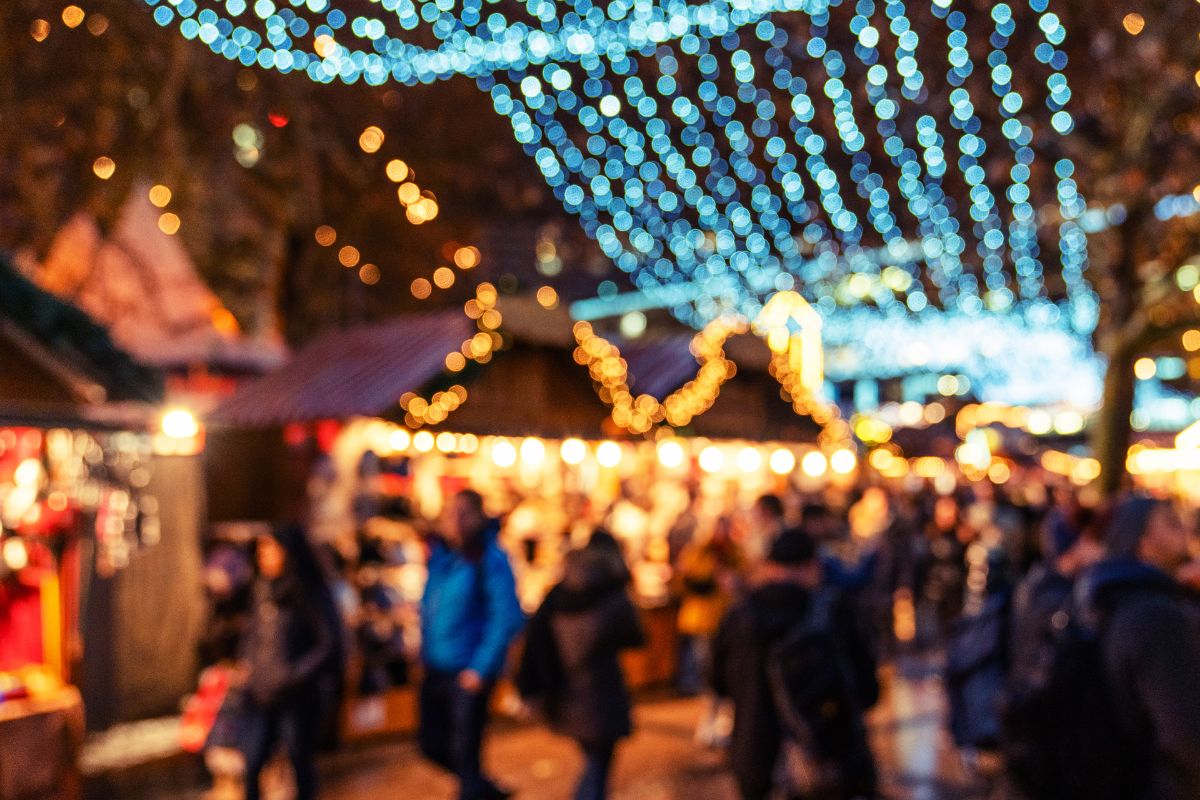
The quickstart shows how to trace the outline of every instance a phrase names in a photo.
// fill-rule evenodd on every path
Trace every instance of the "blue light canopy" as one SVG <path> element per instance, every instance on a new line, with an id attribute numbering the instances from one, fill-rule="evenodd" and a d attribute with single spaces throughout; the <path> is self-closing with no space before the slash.
<path id="1" fill-rule="evenodd" d="M 1087 209 L 1074 180 L 1074 164 L 1061 154 L 1061 137 L 1072 130 L 1063 25 L 1045 0 L 995 3 L 988 12 L 959 0 L 709 0 L 612 0 L 603 5 L 587 0 L 373 0 L 374 15 L 349 14 L 333 0 L 148 0 L 158 21 L 245 65 L 302 73 L 316 81 L 427 83 L 459 75 L 476 79 L 565 208 L 638 288 L 666 299 L 674 316 L 696 327 L 732 311 L 753 319 L 771 293 L 795 287 L 829 320 L 850 307 L 854 326 L 915 318 L 940 324 L 973 319 L 1013 320 L 1019 329 L 1048 328 L 1084 343 L 1097 322 L 1097 298 L 1085 278 Z"/>

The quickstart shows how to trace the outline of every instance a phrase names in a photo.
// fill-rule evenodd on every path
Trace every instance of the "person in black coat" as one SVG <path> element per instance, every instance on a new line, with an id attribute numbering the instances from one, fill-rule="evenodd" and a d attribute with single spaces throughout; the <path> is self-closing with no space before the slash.
<path id="1" fill-rule="evenodd" d="M 822 582 L 821 566 L 814 541 L 799 529 L 788 529 L 775 540 L 755 580 L 756 586 L 727 612 L 714 641 L 712 680 L 716 695 L 732 699 L 734 706 L 734 723 L 730 743 L 730 764 L 743 799 L 758 800 L 772 796 L 785 736 L 776 707 L 768 675 L 768 661 L 774 645 L 806 621 L 812 601 Z M 845 655 L 859 687 L 861 710 L 874 703 L 878 692 L 871 650 L 854 620 L 850 606 L 842 602 L 833 623 L 845 646 Z M 847 797 L 872 797 L 875 792 L 875 767 L 862 728 L 856 747 L 848 748 L 839 766 Z"/>
<path id="2" fill-rule="evenodd" d="M 1200 644 L 1187 613 L 1181 587 L 1173 575 L 1188 559 L 1188 534 L 1175 510 L 1166 502 L 1136 495 L 1123 499 L 1114 510 L 1107 543 L 1109 556 L 1086 576 L 1084 591 L 1090 605 L 1104 622 L 1101 643 L 1104 669 L 1122 743 L 1129 748 L 1134 790 L 1130 800 L 1195 800 L 1200 794 Z"/>
<path id="3" fill-rule="evenodd" d="M 540 704 L 553 729 L 577 741 L 587 761 L 575 794 L 576 800 L 601 800 L 607 796 L 608 777 L 616 744 L 632 732 L 630 695 L 619 662 L 620 651 L 644 645 L 645 637 L 636 610 L 626 590 L 630 575 L 614 539 L 604 531 L 595 533 L 587 547 L 567 554 L 562 582 L 550 592 L 530 624 L 525 654 L 517 685 Z M 529 675 L 540 668 L 543 676 L 553 670 L 553 676 L 539 681 Z M 558 665 L 544 666 L 554 658 Z"/>
<path id="4" fill-rule="evenodd" d="M 244 699 L 239 740 L 245 760 L 245 799 L 256 800 L 260 797 L 259 777 L 278 743 L 284 744 L 295 773 L 296 800 L 311 800 L 317 793 L 315 762 L 321 707 L 322 684 L 337 657 L 339 635 L 326 610 L 328 590 L 313 552 L 300 528 L 289 528 L 273 535 L 259 537 L 256 543 L 257 578 L 253 588 L 251 614 L 239 651 L 245 672 Z"/>

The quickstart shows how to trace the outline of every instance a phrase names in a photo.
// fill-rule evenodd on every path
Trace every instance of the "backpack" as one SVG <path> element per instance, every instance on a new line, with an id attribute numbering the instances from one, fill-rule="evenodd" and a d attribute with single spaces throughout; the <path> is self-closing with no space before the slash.
<path id="1" fill-rule="evenodd" d="M 521 659 L 515 677 L 515 685 L 522 698 L 539 705 L 543 713 L 553 714 L 566 684 L 566 676 L 552 628 L 552 591 L 543 604 L 533 616 L 527 628 Z"/>
<path id="2" fill-rule="evenodd" d="M 1012 678 L 1007 689 L 1003 713 L 1003 746 L 1010 778 L 1031 800 L 1127 800 L 1137 794 L 1132 781 L 1132 745 L 1124 741 L 1110 702 L 1102 650 L 1105 622 L 1075 591 L 1050 618 L 1031 663 L 1038 666 Z"/>
<path id="3" fill-rule="evenodd" d="M 854 666 L 846 654 L 843 639 L 835 625 L 837 594 L 825 588 L 814 593 L 804 619 L 767 650 L 766 671 L 773 706 L 779 719 L 783 737 L 777 779 L 788 796 L 820 796 L 837 793 L 844 781 L 841 766 L 865 744 L 862 713 Z"/>

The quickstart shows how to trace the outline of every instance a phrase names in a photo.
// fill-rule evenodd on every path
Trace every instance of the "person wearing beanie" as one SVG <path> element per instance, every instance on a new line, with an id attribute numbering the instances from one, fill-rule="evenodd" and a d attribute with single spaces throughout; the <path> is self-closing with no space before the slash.
<path id="1" fill-rule="evenodd" d="M 1133 493 L 1114 505 L 1106 538 L 1108 557 L 1083 577 L 1082 598 L 1101 624 L 1100 639 L 1103 668 L 1121 740 L 1129 749 L 1130 778 L 1126 795 L 1133 800 L 1194 800 L 1200 796 L 1200 640 L 1187 620 L 1180 586 L 1172 576 L 1188 559 L 1189 534 L 1175 509 L 1165 501 Z"/>
<path id="2" fill-rule="evenodd" d="M 822 587 L 822 574 L 815 541 L 799 528 L 784 529 L 771 544 L 747 594 L 726 612 L 714 641 L 711 681 L 716 695 L 733 700 L 734 721 L 729 750 L 730 765 L 744 800 L 755 800 L 775 795 L 781 787 L 776 785 L 784 750 L 785 735 L 768 671 L 775 645 L 810 623 L 810 609 L 814 608 L 820 594 L 833 591 Z M 839 758 L 846 798 L 875 795 L 875 768 L 864 734 Z M 844 603 L 839 603 L 831 621 L 831 636 L 844 645 L 851 671 L 857 673 L 859 663 L 874 663 L 860 654 L 870 653 Z"/>

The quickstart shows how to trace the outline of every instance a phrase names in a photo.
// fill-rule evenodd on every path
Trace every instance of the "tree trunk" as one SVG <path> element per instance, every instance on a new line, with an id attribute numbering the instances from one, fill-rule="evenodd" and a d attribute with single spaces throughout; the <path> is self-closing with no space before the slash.
<path id="1" fill-rule="evenodd" d="M 1094 456 L 1100 462 L 1101 472 L 1097 485 L 1102 497 L 1109 497 L 1117 493 L 1123 486 L 1126 473 L 1126 457 L 1132 434 L 1131 416 L 1133 411 L 1135 379 L 1133 365 L 1136 355 L 1125 343 L 1120 343 L 1105 354 L 1108 361 L 1104 379 L 1102 405 L 1095 418 L 1092 433 L 1092 448 Z"/>

